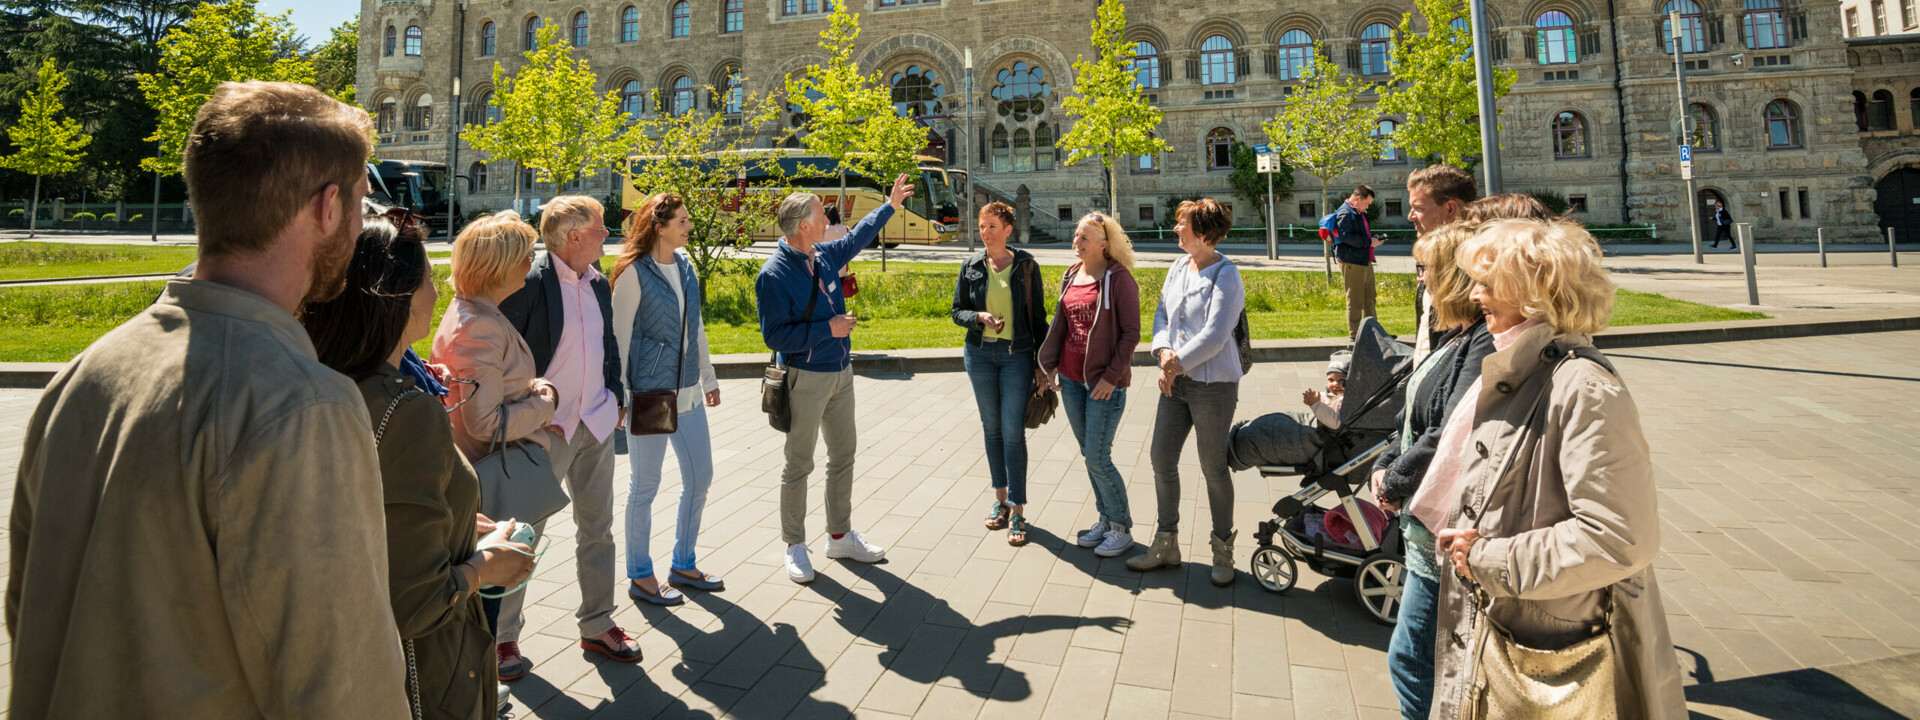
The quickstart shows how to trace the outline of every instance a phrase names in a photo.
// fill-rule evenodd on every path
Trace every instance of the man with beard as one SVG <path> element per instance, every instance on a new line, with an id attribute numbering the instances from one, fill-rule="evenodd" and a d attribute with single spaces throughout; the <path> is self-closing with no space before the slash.
<path id="1" fill-rule="evenodd" d="M 181 156 L 198 229 L 198 263 L 191 278 L 170 280 L 159 302 L 95 342 L 53 379 L 29 422 L 13 499 L 5 619 L 13 644 L 11 715 L 24 718 L 186 717 L 406 718 L 405 668 L 389 600 L 380 476 L 365 404 L 353 383 L 323 366 L 296 316 L 303 303 L 339 294 L 360 222 L 372 126 L 367 114 L 299 84 L 252 82 L 221 84 L 200 111 Z"/>

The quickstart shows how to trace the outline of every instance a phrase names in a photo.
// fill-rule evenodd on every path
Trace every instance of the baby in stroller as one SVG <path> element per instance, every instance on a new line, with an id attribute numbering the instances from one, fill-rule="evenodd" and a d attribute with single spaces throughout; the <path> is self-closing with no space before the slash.
<path id="1" fill-rule="evenodd" d="M 1324 394 L 1311 389 L 1303 391 L 1302 401 L 1309 409 L 1315 421 L 1322 426 L 1334 429 L 1340 428 L 1338 410 L 1344 397 L 1346 380 L 1351 364 L 1351 353 L 1347 351 L 1338 351 L 1331 356 L 1326 372 L 1326 388 Z"/>

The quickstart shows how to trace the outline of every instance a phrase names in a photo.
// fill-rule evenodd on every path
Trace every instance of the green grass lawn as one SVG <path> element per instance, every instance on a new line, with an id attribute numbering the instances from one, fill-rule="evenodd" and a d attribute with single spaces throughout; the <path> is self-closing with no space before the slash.
<path id="1" fill-rule="evenodd" d="M 195 260 L 196 248 L 173 246 L 117 245 L 94 245 L 66 243 L 10 242 L 0 244 L 0 280 L 16 280 L 177 272 Z"/>
<path id="2" fill-rule="evenodd" d="M 111 328 L 145 308 L 160 290 L 161 281 L 10 288 L 0 289 L 0 361 L 65 361 Z M 948 319 L 957 265 L 925 263 L 890 263 L 890 272 L 880 273 L 878 262 L 856 262 L 862 292 L 849 305 L 863 321 L 854 335 L 856 350 L 959 347 L 966 334 Z M 1244 273 L 1249 293 L 1249 317 L 1255 339 L 1337 337 L 1346 332 L 1343 295 L 1337 281 L 1330 286 L 1319 272 L 1251 271 Z M 759 334 L 751 274 L 741 273 L 711 277 L 704 308 L 713 353 L 766 353 Z M 1682 301 L 1653 294 L 1619 291 L 1612 325 L 1619 326 L 1762 318 L 1766 316 Z M 1379 274 L 1379 312 L 1388 331 L 1401 334 L 1412 332 L 1412 276 L 1401 274 Z M 1134 271 L 1142 290 L 1142 331 L 1150 334 L 1152 315 L 1165 269 L 1149 268 Z M 451 299 L 448 265 L 433 268 L 441 297 L 435 321 Z M 1042 266 L 1051 307 L 1064 266 Z M 423 340 L 414 347 L 426 356 L 429 343 Z"/>

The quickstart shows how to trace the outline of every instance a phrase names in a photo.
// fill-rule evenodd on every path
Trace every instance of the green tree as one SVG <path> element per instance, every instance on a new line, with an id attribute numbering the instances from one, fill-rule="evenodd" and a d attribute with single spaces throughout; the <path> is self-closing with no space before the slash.
<path id="1" fill-rule="evenodd" d="M 184 25 L 171 31 L 161 43 L 160 72 L 139 74 L 138 85 L 160 117 L 157 130 L 146 140 L 160 142 L 159 156 L 142 161 L 145 169 L 167 175 L 179 173 L 182 151 L 196 115 L 218 85 L 224 82 L 262 80 L 312 84 L 314 68 L 302 58 L 278 57 L 294 34 L 290 11 L 275 16 L 260 13 L 256 0 L 220 0 L 200 5 Z"/>
<path id="2" fill-rule="evenodd" d="M 34 236 L 41 177 L 45 175 L 70 172 L 79 167 L 84 150 L 92 139 L 81 132 L 80 122 L 63 116 L 64 109 L 59 95 L 69 83 L 50 58 L 41 64 L 38 74 L 38 87 L 25 101 L 20 119 L 7 132 L 16 149 L 15 154 L 0 159 L 0 164 L 35 176 L 35 189 L 27 215 L 30 238 Z"/>
<path id="3" fill-rule="evenodd" d="M 1268 177 L 1258 172 L 1257 154 L 1252 147 L 1235 140 L 1230 147 L 1231 173 L 1228 179 L 1238 196 L 1248 201 L 1262 220 L 1264 226 L 1268 220 Z M 1281 172 L 1272 174 L 1272 186 L 1275 201 L 1291 196 L 1294 180 L 1291 167 L 1286 165 L 1283 160 Z"/>
<path id="4" fill-rule="evenodd" d="M 358 15 L 353 19 L 331 29 L 329 39 L 312 51 L 308 57 L 314 68 L 314 86 L 334 96 L 348 96 L 353 93 L 357 70 L 358 34 Z"/>
<path id="5" fill-rule="evenodd" d="M 1316 44 L 1310 60 L 1302 69 L 1299 85 L 1287 99 L 1279 115 L 1265 122 L 1263 128 L 1271 143 L 1289 166 L 1303 170 L 1320 180 L 1321 208 L 1329 207 L 1327 188 L 1332 179 L 1358 167 L 1359 163 L 1378 150 L 1378 141 L 1372 134 L 1375 128 L 1374 110 L 1360 104 L 1361 95 L 1373 89 L 1371 83 L 1349 76 L 1342 75 Z M 1331 275 L 1330 250 L 1323 246 L 1323 256 L 1329 279 Z"/>
<path id="6" fill-rule="evenodd" d="M 1070 130 L 1062 135 L 1055 145 L 1068 152 L 1063 164 L 1071 166 L 1088 159 L 1098 159 L 1107 177 L 1109 215 L 1117 211 L 1117 179 L 1114 162 L 1127 155 L 1149 155 L 1167 152 L 1172 147 L 1152 133 L 1161 123 L 1162 112 L 1145 100 L 1134 70 L 1135 44 L 1124 40 L 1126 27 L 1125 10 L 1120 0 L 1102 0 L 1092 24 L 1091 44 L 1097 55 L 1093 61 L 1079 55 L 1073 65 L 1075 76 L 1074 93 L 1062 100 L 1061 110 L 1074 120 Z"/>
<path id="7" fill-rule="evenodd" d="M 704 285 L 710 275 L 740 263 L 734 252 L 752 244 L 751 232 L 774 223 L 776 206 L 792 189 L 784 187 L 786 178 L 777 160 L 779 150 L 753 148 L 757 128 L 780 119 L 782 109 L 769 97 L 743 97 L 739 116 L 713 112 L 661 113 L 638 122 L 634 150 L 636 158 L 628 168 L 627 181 L 643 197 L 665 192 L 681 196 L 693 224 L 686 249 Z M 752 191 L 737 190 L 736 179 L 753 175 L 757 179 Z"/>
<path id="8" fill-rule="evenodd" d="M 611 166 L 627 155 L 636 134 L 621 109 L 618 91 L 595 94 L 597 79 L 587 61 L 573 58 L 571 44 L 557 41 L 558 24 L 546 23 L 538 32 L 537 47 L 524 53 L 528 62 L 511 76 L 496 62 L 492 78 L 496 90 L 489 104 L 500 109 L 500 119 L 485 125 L 467 125 L 462 135 L 477 149 L 497 159 L 510 161 L 535 172 L 536 180 L 562 185 L 577 179 L 592 168 Z M 520 182 L 515 182 L 515 201 L 519 199 Z"/>
<path id="9" fill-rule="evenodd" d="M 1414 0 L 1427 32 L 1415 33 L 1413 13 L 1404 13 L 1390 57 L 1390 69 L 1399 89 L 1385 93 L 1378 102 L 1379 111 L 1404 117 L 1393 134 L 1393 143 L 1413 156 L 1439 161 L 1470 170 L 1478 163 L 1481 149 L 1476 75 L 1470 28 L 1465 22 L 1455 28 L 1455 20 L 1468 20 L 1464 0 Z M 1516 78 L 1515 71 L 1496 67 L 1492 72 L 1495 99 L 1507 94 Z"/>
<path id="10" fill-rule="evenodd" d="M 827 55 L 827 63 L 808 65 L 803 75 L 788 78 L 785 84 L 786 99 L 804 115 L 801 140 L 810 151 L 835 160 L 839 167 L 841 195 L 845 194 L 847 170 L 863 174 L 885 187 L 900 173 L 913 173 L 919 165 L 915 157 L 926 145 L 926 130 L 915 121 L 899 114 L 893 107 L 890 89 L 879 70 L 870 75 L 862 74 L 853 59 L 853 46 L 860 33 L 859 16 L 848 11 L 846 2 L 835 2 L 828 28 L 817 44 Z"/>

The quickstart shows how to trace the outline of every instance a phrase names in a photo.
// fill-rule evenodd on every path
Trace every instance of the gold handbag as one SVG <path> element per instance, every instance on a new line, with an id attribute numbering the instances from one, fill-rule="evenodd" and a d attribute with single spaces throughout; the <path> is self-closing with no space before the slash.
<path id="1" fill-rule="evenodd" d="M 1540 650 L 1521 645 L 1489 615 L 1490 601 L 1481 587 L 1473 587 L 1474 610 L 1481 620 L 1475 652 L 1477 656 L 1472 684 L 1461 710 L 1462 720 L 1498 720 L 1508 718 L 1534 720 L 1581 720 L 1614 718 L 1616 714 L 1616 677 L 1617 655 L 1612 639 L 1613 594 L 1610 586 L 1606 591 L 1605 613 L 1593 636 L 1558 650 Z"/>

